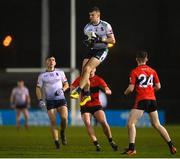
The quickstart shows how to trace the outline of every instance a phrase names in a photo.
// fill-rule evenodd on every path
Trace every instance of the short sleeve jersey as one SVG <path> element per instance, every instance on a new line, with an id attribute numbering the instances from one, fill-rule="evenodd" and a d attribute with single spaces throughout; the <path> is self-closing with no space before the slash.
<path id="1" fill-rule="evenodd" d="M 85 106 L 83 107 L 87 107 L 100 106 L 101 104 L 99 97 L 99 92 L 100 90 L 105 88 L 106 86 L 107 88 L 107 85 L 105 81 L 100 77 L 96 75 L 94 77 L 90 78 L 90 87 L 91 97 L 91 101 L 87 102 Z M 79 83 L 81 79 L 79 76 L 72 84 L 73 87 L 75 87 L 79 86 Z M 83 92 L 82 95 L 81 97 L 83 97 Z"/>
<path id="2" fill-rule="evenodd" d="M 65 99 L 65 98 L 63 90 L 63 83 L 67 82 L 67 79 L 65 75 L 64 71 L 58 69 L 54 69 L 56 70 L 49 72 L 47 71 L 42 73 L 38 76 L 37 87 L 39 87 L 43 89 L 45 93 L 45 98 L 48 100 L 54 100 Z"/>
<path id="3" fill-rule="evenodd" d="M 155 70 L 150 67 L 146 65 L 141 65 L 132 70 L 132 71 L 130 75 L 130 84 L 131 84 L 135 85 L 136 97 L 136 102 L 140 101 L 141 100 L 156 100 L 154 89 L 154 84 L 159 83 L 159 78 Z"/>
<path id="4" fill-rule="evenodd" d="M 86 34 L 88 32 L 94 32 L 99 36 L 103 38 L 107 38 L 107 35 L 112 34 L 113 34 L 113 32 L 112 28 L 110 24 L 104 21 L 100 20 L 99 24 L 95 25 L 91 24 L 93 23 L 89 23 L 85 26 L 84 30 L 84 34 Z M 94 49 L 100 49 L 107 48 L 107 43 L 95 43 L 93 46 Z"/>
<path id="5" fill-rule="evenodd" d="M 22 105 L 27 104 L 27 98 L 29 95 L 29 91 L 26 87 L 18 88 L 20 87 L 16 87 L 14 88 L 13 88 L 11 96 L 12 96 L 16 105 Z"/>

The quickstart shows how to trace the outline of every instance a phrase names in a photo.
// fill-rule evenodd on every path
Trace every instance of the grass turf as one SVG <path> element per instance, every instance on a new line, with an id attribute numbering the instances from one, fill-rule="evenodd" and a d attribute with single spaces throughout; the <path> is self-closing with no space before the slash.
<path id="1" fill-rule="evenodd" d="M 116 152 L 113 151 L 108 142 L 102 131 L 101 127 L 95 127 L 96 134 L 102 148 L 102 152 L 96 152 L 94 146 L 91 142 L 88 136 L 84 127 L 68 127 L 67 132 L 68 145 L 65 146 L 61 145 L 61 150 L 55 150 L 54 143 L 51 137 L 50 127 L 32 127 L 27 131 L 22 128 L 20 131 L 17 131 L 15 127 L 9 126 L 0 126 L 0 157 L 4 157 L 8 158 L 12 157 L 21 158 L 31 157 L 40 158 L 51 158 L 55 157 L 62 158 L 84 158 L 88 157 L 95 158 L 127 158 L 127 155 L 122 155 L 121 153 L 128 144 L 127 135 L 127 128 L 112 127 L 113 138 L 120 148 L 120 150 Z M 146 157 L 150 158 L 154 157 L 161 158 L 176 158 L 180 157 L 180 153 L 178 151 L 176 155 L 171 155 L 167 145 L 159 135 L 153 128 L 137 128 L 137 141 L 136 145 L 137 155 L 132 157 L 144 158 Z M 180 149 L 180 126 L 168 126 L 166 127 L 174 142 L 177 148 Z"/>

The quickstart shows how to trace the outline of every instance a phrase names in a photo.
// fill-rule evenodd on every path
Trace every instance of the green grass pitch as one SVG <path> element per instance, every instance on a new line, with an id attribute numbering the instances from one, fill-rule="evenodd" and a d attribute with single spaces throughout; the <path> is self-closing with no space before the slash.
<path id="1" fill-rule="evenodd" d="M 22 157 L 50 158 L 56 157 L 61 158 L 83 158 L 87 157 L 96 158 L 126 158 L 129 156 L 121 154 L 123 148 L 127 147 L 128 142 L 127 137 L 127 128 L 112 127 L 113 138 L 119 146 L 120 150 L 116 152 L 113 151 L 108 142 L 102 131 L 101 127 L 95 127 L 96 134 L 100 143 L 102 147 L 102 152 L 96 152 L 94 146 L 91 142 L 86 132 L 85 127 L 68 127 L 67 132 L 68 145 L 62 146 L 60 150 L 55 150 L 54 143 L 51 137 L 50 128 L 48 127 L 32 127 L 27 131 L 22 128 L 20 131 L 17 131 L 15 127 L 9 126 L 0 126 L 0 157 L 9 158 L 13 157 L 20 158 Z M 153 128 L 137 128 L 137 134 L 136 145 L 137 155 L 132 157 L 144 158 L 146 157 L 150 158 L 154 157 L 161 158 L 176 158 L 180 157 L 180 151 L 175 155 L 170 155 L 167 145 L 159 135 Z M 178 150 L 180 150 L 180 126 L 168 126 L 166 127 L 170 134 Z"/>

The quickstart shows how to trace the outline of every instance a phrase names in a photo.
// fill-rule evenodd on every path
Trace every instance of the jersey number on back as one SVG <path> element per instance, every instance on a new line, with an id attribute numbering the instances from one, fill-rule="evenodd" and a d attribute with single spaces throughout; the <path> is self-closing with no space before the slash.
<path id="1" fill-rule="evenodd" d="M 139 88 L 140 87 L 141 87 L 145 88 L 149 86 L 151 86 L 152 88 L 153 84 L 153 75 L 152 74 L 149 76 L 144 75 L 146 74 L 140 74 L 138 77 Z"/>

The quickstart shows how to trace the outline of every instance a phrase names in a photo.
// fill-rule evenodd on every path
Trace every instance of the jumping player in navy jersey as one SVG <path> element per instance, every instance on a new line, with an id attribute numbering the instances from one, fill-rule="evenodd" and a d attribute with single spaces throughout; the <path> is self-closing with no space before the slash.
<path id="1" fill-rule="evenodd" d="M 98 66 L 106 57 L 108 53 L 108 43 L 113 44 L 115 44 L 115 39 L 112 28 L 110 24 L 100 19 L 100 11 L 98 7 L 95 7 L 90 10 L 89 14 L 90 22 L 86 25 L 84 29 L 84 33 L 86 37 L 85 42 L 88 48 L 87 53 L 84 58 L 82 65 L 81 79 L 78 87 L 73 91 L 72 91 L 70 96 L 75 99 L 79 98 L 79 96 L 82 90 L 86 93 L 83 99 L 81 100 L 80 105 L 82 106 L 86 104 L 87 102 L 91 100 L 90 91 L 90 83 L 89 79 L 90 75 L 90 72 Z"/>
<path id="2" fill-rule="evenodd" d="M 50 56 L 46 58 L 47 70 L 39 75 L 38 78 L 36 89 L 36 94 L 39 101 L 39 105 L 42 109 L 47 111 L 50 120 L 52 135 L 55 142 L 56 148 L 58 149 L 60 148 L 59 137 L 59 132 L 56 125 L 56 113 L 58 112 L 60 116 L 61 120 L 61 129 L 60 133 L 62 144 L 66 146 L 67 142 L 65 134 L 65 130 L 67 126 L 68 119 L 68 115 L 67 104 L 64 94 L 64 93 L 68 88 L 69 90 L 69 85 L 66 77 L 63 71 L 55 68 L 56 62 L 54 56 Z M 44 90 L 45 98 L 45 103 L 43 100 L 43 92 Z"/>

